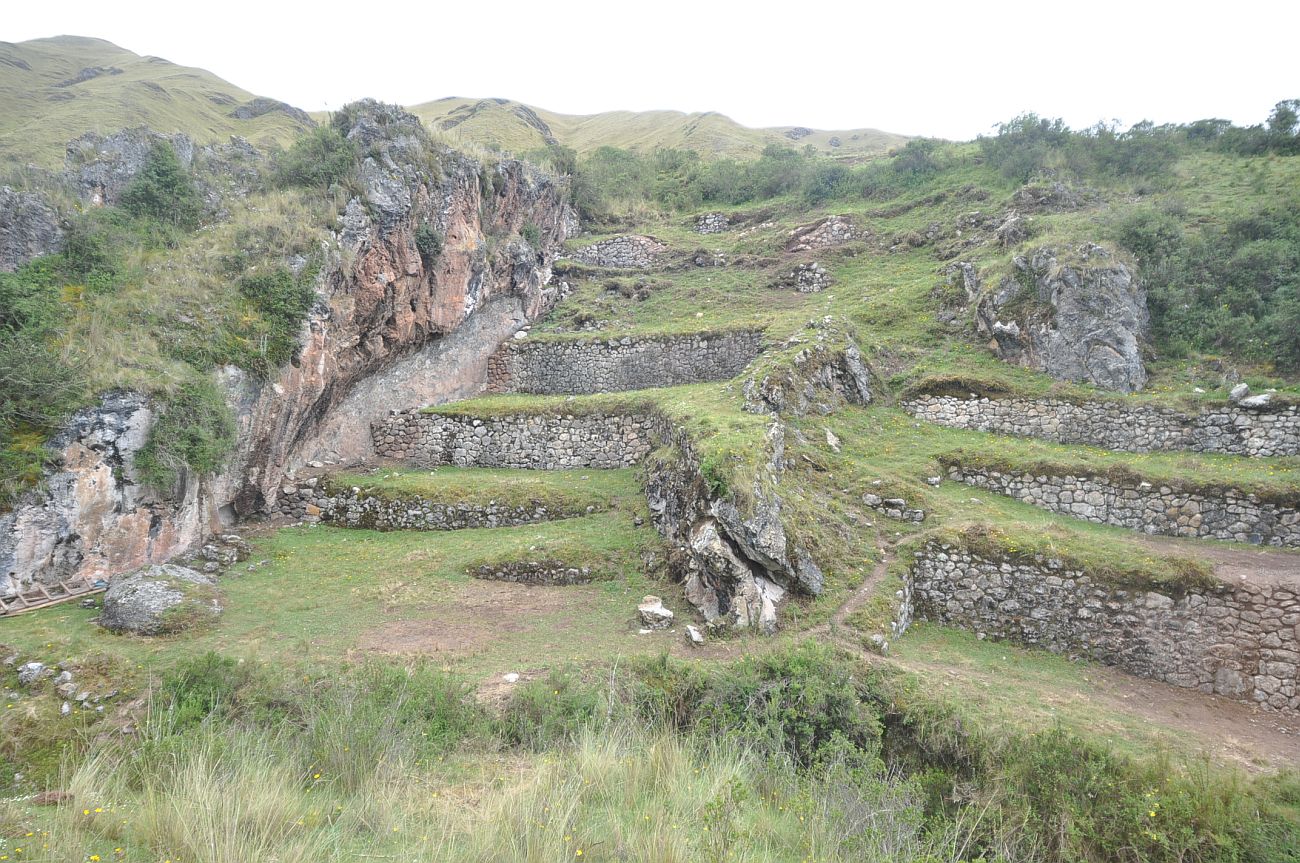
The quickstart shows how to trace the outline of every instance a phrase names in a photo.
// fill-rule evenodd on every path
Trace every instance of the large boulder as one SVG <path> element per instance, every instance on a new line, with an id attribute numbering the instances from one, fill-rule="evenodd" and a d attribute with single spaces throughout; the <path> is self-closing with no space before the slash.
<path id="1" fill-rule="evenodd" d="M 63 245 L 64 232 L 57 212 L 41 194 L 17 191 L 8 186 L 0 186 L 0 272 L 11 272 L 30 260 L 59 250 Z"/>
<path id="2" fill-rule="evenodd" d="M 213 577 L 189 568 L 168 564 L 147 566 L 113 579 L 105 595 L 103 610 L 99 619 L 100 625 L 115 632 L 129 632 L 142 635 L 159 635 L 175 633 L 214 622 L 223 610 L 221 597 Z"/>
<path id="3" fill-rule="evenodd" d="M 1043 371 L 1057 379 L 1091 384 L 1114 391 L 1131 392 L 1141 389 L 1148 378 L 1140 353 L 1149 325 L 1146 293 L 1130 266 L 1108 249 L 1091 243 L 1063 251 L 1049 246 L 1013 259 L 1014 272 L 1001 280 L 996 289 L 982 294 L 975 309 L 978 328 L 993 339 L 993 348 L 1003 360 Z"/>

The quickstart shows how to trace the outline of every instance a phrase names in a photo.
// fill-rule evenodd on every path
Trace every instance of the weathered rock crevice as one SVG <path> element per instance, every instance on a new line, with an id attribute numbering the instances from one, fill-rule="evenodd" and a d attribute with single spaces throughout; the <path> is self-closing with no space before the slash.
<path id="1" fill-rule="evenodd" d="M 1133 392 L 1145 386 L 1147 376 L 1141 352 L 1149 326 L 1146 293 L 1130 266 L 1109 250 L 1093 243 L 1067 250 L 1046 246 L 1012 260 L 1013 274 L 1002 278 L 995 289 L 979 291 L 968 268 L 960 271 L 965 292 L 980 291 L 974 306 L 977 330 L 990 339 L 994 351 L 1005 361 L 1041 371 L 1060 380 L 1089 383 L 1118 392 Z"/>

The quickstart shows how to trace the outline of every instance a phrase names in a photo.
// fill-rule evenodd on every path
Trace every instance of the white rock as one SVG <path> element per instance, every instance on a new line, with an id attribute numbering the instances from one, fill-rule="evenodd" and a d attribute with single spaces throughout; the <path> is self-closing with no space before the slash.
<path id="1" fill-rule="evenodd" d="M 685 631 L 688 642 L 694 646 L 702 646 L 705 642 L 704 634 L 694 625 L 687 625 Z"/>
<path id="2" fill-rule="evenodd" d="M 643 623 L 651 629 L 664 629 L 673 625 L 674 613 L 665 607 L 659 597 L 652 595 L 646 595 L 638 606 L 638 610 Z"/>
<path id="3" fill-rule="evenodd" d="M 1239 402 L 1249 394 L 1250 390 L 1249 386 L 1244 383 L 1239 383 L 1230 390 L 1229 396 L 1229 400 L 1233 402 Z"/>
<path id="4" fill-rule="evenodd" d="M 840 443 L 840 439 L 828 428 L 824 428 L 827 445 L 836 453 L 841 452 Z"/>
<path id="5" fill-rule="evenodd" d="M 511 672 L 504 675 L 503 679 L 506 683 L 513 684 L 519 681 L 520 677 L 518 673 Z"/>

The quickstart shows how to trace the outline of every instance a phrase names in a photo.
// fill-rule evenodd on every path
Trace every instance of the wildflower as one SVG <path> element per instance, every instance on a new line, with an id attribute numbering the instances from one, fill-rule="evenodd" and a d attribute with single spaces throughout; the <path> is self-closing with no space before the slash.
<path id="1" fill-rule="evenodd" d="M 583 849 L 579 848 L 577 848 L 575 853 L 575 857 L 579 857 L 583 856 Z"/>

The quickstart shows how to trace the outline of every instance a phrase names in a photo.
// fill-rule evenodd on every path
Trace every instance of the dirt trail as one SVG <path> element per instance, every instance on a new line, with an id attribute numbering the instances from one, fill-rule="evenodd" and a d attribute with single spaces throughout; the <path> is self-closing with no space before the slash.
<path id="1" fill-rule="evenodd" d="M 1070 703 L 1095 708 L 1099 716 L 1109 713 L 1132 718 L 1161 730 L 1221 761 L 1234 763 L 1250 772 L 1300 766 L 1300 718 L 1262 711 L 1243 703 L 1189 689 L 1135 677 L 1109 667 L 1093 666 L 1088 669 L 1086 688 L 1063 683 L 1060 688 L 1040 691 L 1038 705 L 1053 709 Z M 981 688 L 1004 686 L 1005 682 L 995 670 L 977 671 L 964 664 L 958 671 L 940 656 L 876 659 L 920 674 L 943 686 L 942 677 L 951 676 L 955 686 Z"/>
<path id="2" fill-rule="evenodd" d="M 1213 565 L 1216 575 L 1228 582 L 1245 582 L 1261 585 L 1300 585 L 1300 551 L 1270 547 L 1230 545 L 1198 539 L 1185 539 L 1137 534 L 1134 541 L 1161 554 L 1204 559 Z"/>

